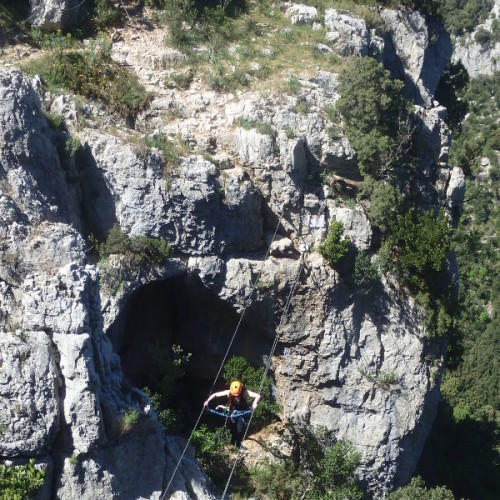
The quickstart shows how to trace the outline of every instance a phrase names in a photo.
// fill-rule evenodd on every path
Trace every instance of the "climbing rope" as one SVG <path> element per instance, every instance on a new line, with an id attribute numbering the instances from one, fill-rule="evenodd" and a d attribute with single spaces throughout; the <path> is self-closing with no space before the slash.
<path id="1" fill-rule="evenodd" d="M 247 309 L 251 303 L 251 299 L 252 297 L 263 270 L 264 265 L 262 265 L 248 297 L 246 301 L 238 322 L 235 329 L 216 375 L 211 386 L 208 397 L 212 394 L 214 388 L 218 380 L 240 327 L 244 316 Z M 161 500 L 163 500 L 171 485 L 176 473 L 193 437 L 194 433 L 198 427 L 200 421 L 205 409 L 203 406 L 202 409 L 198 417 L 184 448 L 171 476 L 166 488 L 161 497 Z M 274 241 L 280 225 L 280 221 L 279 219 L 272 238 L 263 261 L 263 263 L 266 261 L 270 253 L 272 244 Z"/>
<path id="2" fill-rule="evenodd" d="M 289 293 L 280 321 L 269 355 L 264 372 L 262 376 L 258 392 L 259 396 L 261 394 L 272 360 L 276 348 L 281 334 L 281 330 L 289 310 L 292 298 L 304 264 L 303 259 L 303 253 L 300 259 L 300 263 L 292 286 Z M 221 500 L 224 500 L 241 453 L 242 449 L 240 445 L 235 459 L 221 498 Z M 242 439 L 243 442 L 248 432 L 253 417 L 253 413 L 252 411 Z"/>

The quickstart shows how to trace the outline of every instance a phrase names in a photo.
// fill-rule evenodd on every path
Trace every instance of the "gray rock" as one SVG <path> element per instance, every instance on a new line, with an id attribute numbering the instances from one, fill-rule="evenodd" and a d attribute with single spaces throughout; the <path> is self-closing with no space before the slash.
<path id="1" fill-rule="evenodd" d="M 500 42 L 489 43 L 482 45 L 476 42 L 476 36 L 479 30 L 489 33 L 494 41 L 493 28 L 493 23 L 500 18 L 500 0 L 494 0 L 491 12 L 486 20 L 483 24 L 477 26 L 472 33 L 457 37 L 454 44 L 454 50 L 452 60 L 455 63 L 461 62 L 465 67 L 468 73 L 471 78 L 476 78 L 481 75 L 491 75 L 500 70 Z"/>
<path id="2" fill-rule="evenodd" d="M 368 55 L 370 43 L 370 33 L 367 28 L 364 20 L 344 13 L 341 13 L 335 9 L 326 9 L 325 14 L 325 28 L 327 29 L 326 40 L 332 45 L 336 52 L 343 56 L 353 55 L 360 56 L 364 56 Z"/>
<path id="3" fill-rule="evenodd" d="M 445 65 L 450 59 L 452 52 L 452 46 L 450 38 L 442 25 L 432 22 L 429 26 L 421 14 L 407 9 L 393 10 L 381 9 L 380 14 L 384 22 L 387 33 L 385 40 L 383 59 L 384 65 L 390 69 L 394 75 L 405 80 L 406 93 L 418 104 L 427 107 L 431 107 L 434 94 Z"/>
<path id="4" fill-rule="evenodd" d="M 30 23 L 46 30 L 53 30 L 60 29 L 65 30 L 75 25 L 81 19 L 88 9 L 88 2 L 82 2 L 82 0 L 30 0 L 31 13 L 30 18 Z"/>
<path id="5" fill-rule="evenodd" d="M 311 23 L 317 19 L 318 13 L 317 9 L 314 7 L 301 4 L 293 4 L 285 10 L 285 14 L 289 17 L 292 24 L 302 24 Z"/>

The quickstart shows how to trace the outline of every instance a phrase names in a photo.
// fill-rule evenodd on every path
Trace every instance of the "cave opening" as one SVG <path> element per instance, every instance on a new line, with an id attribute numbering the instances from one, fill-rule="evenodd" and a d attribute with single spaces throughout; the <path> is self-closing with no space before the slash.
<path id="1" fill-rule="evenodd" d="M 173 356 L 172 347 L 179 346 L 185 355 L 190 353 L 190 359 L 185 365 L 185 375 L 175 381 L 167 406 L 182 413 L 186 423 L 195 420 L 216 376 L 240 317 L 231 305 L 221 299 L 201 282 L 200 277 L 184 274 L 147 284 L 136 290 L 128 300 L 123 311 L 109 332 L 115 351 L 119 354 L 124 374 L 133 385 L 141 389 L 146 386 L 154 393 L 163 393 L 162 380 L 165 376 L 164 363 L 170 364 L 177 356 Z M 257 323 L 258 314 L 252 310 L 242 321 L 228 356 L 242 356 L 252 365 L 257 367 L 262 365 L 273 341 L 272 335 Z M 214 391 L 226 388 L 220 376 Z"/>

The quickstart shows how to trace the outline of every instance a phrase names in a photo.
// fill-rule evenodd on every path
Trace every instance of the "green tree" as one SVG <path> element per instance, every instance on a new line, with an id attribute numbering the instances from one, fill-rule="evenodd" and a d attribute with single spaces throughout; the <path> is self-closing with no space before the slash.
<path id="1" fill-rule="evenodd" d="M 332 432 L 322 428 L 311 429 L 307 428 L 297 428 L 292 430 L 297 450 L 293 457 L 282 457 L 281 460 L 267 461 L 258 465 L 251 475 L 256 487 L 256 493 L 266 498 L 271 498 L 280 500 L 319 499 L 359 499 L 363 497 L 362 490 L 355 480 L 354 473 L 360 462 L 361 454 L 356 451 L 351 443 L 344 440 L 335 442 Z"/>
<path id="2" fill-rule="evenodd" d="M 318 248 L 319 253 L 325 258 L 331 267 L 335 267 L 346 254 L 350 245 L 350 240 L 347 238 L 342 238 L 344 229 L 343 224 L 338 221 L 333 221 L 330 226 L 326 240 Z"/>
<path id="3" fill-rule="evenodd" d="M 408 485 L 397 490 L 389 495 L 389 500 L 454 500 L 455 497 L 451 491 L 445 487 L 426 488 L 423 480 L 419 477 L 414 477 Z"/>
<path id="4" fill-rule="evenodd" d="M 341 73 L 339 80 L 339 89 L 340 97 L 336 105 L 345 122 L 345 132 L 356 153 L 360 170 L 363 175 L 370 175 L 377 179 L 392 177 L 396 166 L 403 162 L 405 154 L 411 146 L 410 102 L 403 97 L 404 82 L 391 79 L 389 72 L 385 70 L 382 65 L 372 58 L 358 58 Z"/>

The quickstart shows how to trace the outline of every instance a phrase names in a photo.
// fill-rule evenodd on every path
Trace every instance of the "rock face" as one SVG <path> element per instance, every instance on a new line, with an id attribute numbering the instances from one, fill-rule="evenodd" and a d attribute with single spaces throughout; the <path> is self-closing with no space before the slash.
<path id="1" fill-rule="evenodd" d="M 453 56 L 453 63 L 461 62 L 465 67 L 470 77 L 475 78 L 481 75 L 491 75 L 500 70 L 500 41 L 494 42 L 493 29 L 493 23 L 498 21 L 500 17 L 500 0 L 495 0 L 491 11 L 484 24 L 477 26 L 473 32 L 457 38 L 455 42 Z M 482 35 L 483 40 L 481 43 L 477 41 L 478 35 Z"/>
<path id="2" fill-rule="evenodd" d="M 372 296 L 350 288 L 345 279 L 328 266 L 317 252 L 300 253 L 323 242 L 330 222 L 340 220 L 355 248 L 370 251 L 374 237 L 368 218 L 360 206 L 348 205 L 322 182 L 321 171 L 356 176 L 355 153 L 341 133 L 330 135 L 324 109 L 338 100 L 337 75 L 321 71 L 302 81 L 296 95 L 219 94 L 194 83 L 189 90 L 161 89 L 136 121 L 137 133 L 98 129 L 90 106 L 79 106 L 71 96 L 41 96 L 45 106 L 61 114 L 82 148 L 74 164 L 68 165 L 42 112 L 38 82 L 27 80 L 17 71 L 0 73 L 0 389 L 1 455 L 17 459 L 33 456 L 49 470 L 42 498 L 160 498 L 171 478 L 185 443 L 164 433 L 148 397 L 127 380 L 140 371 L 146 336 L 153 333 L 194 353 L 190 377 L 201 384 L 215 374 L 239 315 L 245 310 L 247 315 L 234 349 L 256 365 L 266 361 L 291 286 L 297 284 L 271 365 L 284 420 L 301 419 L 312 425 L 325 425 L 352 442 L 363 455 L 360 476 L 371 496 L 379 498 L 411 477 L 437 408 L 444 347 L 427 339 L 421 310 L 392 283 L 382 279 Z M 362 21 L 332 10 L 324 17 L 332 49 L 359 55 L 375 54 L 405 78 L 419 103 L 415 146 L 422 152 L 412 188 L 426 208 L 459 209 L 464 191 L 463 174 L 446 163 L 451 138 L 443 121 L 445 110 L 431 103 L 446 48 L 430 41 L 429 28 L 418 13 L 383 11 L 387 37 L 368 31 Z M 96 265 L 84 240 L 90 233 L 104 239 L 115 223 L 128 235 L 166 238 L 176 254 L 160 266 L 129 266 L 124 256 L 114 255 Z M 215 491 L 189 450 L 171 485 L 171 498 L 211 498 Z M 159 61 L 119 41 L 112 50 L 113 57 L 130 65 L 153 89 L 170 63 L 164 53 Z M 181 138 L 191 149 L 166 170 L 160 150 L 148 149 L 137 137 L 138 133 Z M 294 22 L 319 22 L 313 9 L 289 7 Z M 124 426 L 124 416 L 133 410 L 139 422 L 131 429 Z M 262 127 L 242 127 L 244 121 L 258 120 Z M 182 110 L 181 118 L 172 118 L 171 109 Z M 158 32 L 147 32 L 157 41 Z"/>
<path id="3" fill-rule="evenodd" d="M 87 10 L 87 3 L 80 0 L 30 0 L 31 13 L 30 14 L 30 22 L 35 26 L 48 30 L 67 29 L 76 24 L 77 22 Z"/>

